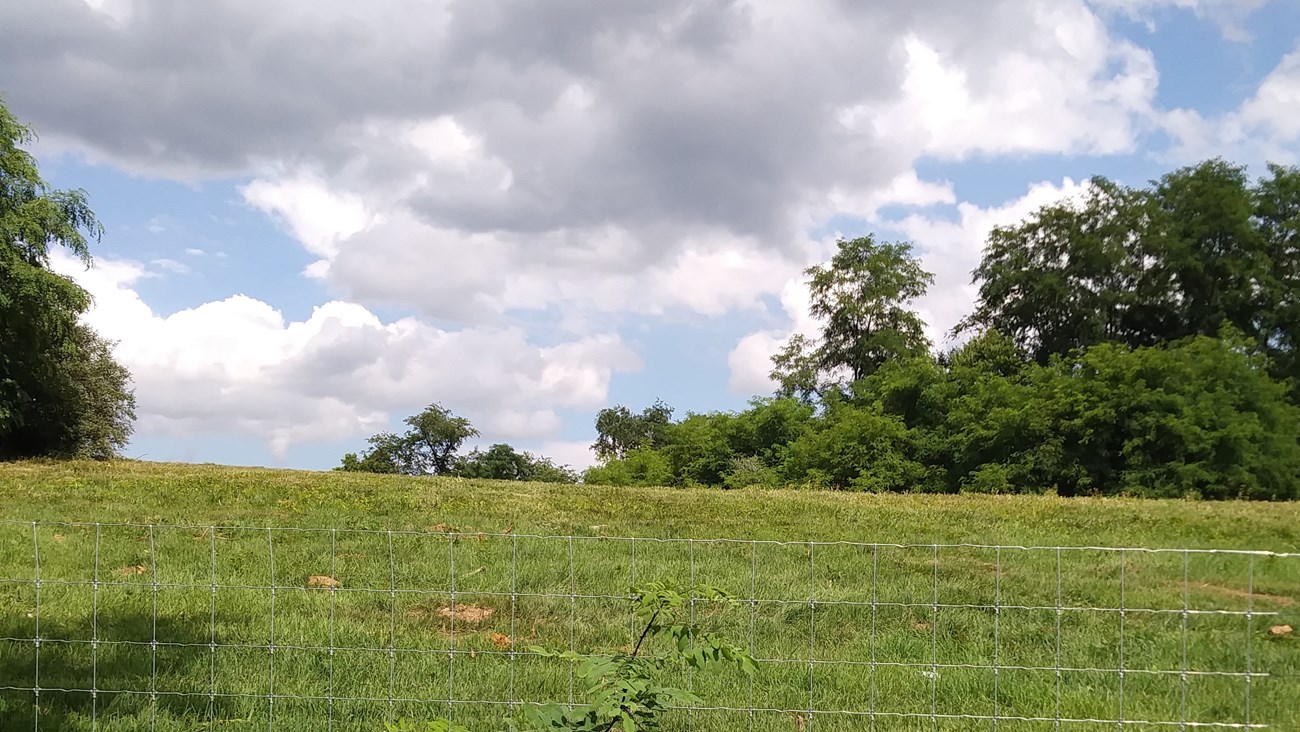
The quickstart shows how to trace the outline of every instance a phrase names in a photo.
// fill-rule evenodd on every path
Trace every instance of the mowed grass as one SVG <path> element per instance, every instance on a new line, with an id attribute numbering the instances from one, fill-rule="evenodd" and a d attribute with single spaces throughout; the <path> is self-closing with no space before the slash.
<path id="1" fill-rule="evenodd" d="M 1300 729 L 1300 641 L 1269 628 L 1300 624 L 1300 558 L 1237 554 L 1051 549 L 1056 546 L 1295 551 L 1300 544 L 1300 505 L 965 496 L 886 496 L 803 492 L 593 488 L 121 462 L 0 464 L 0 565 L 0 688 L 0 729 L 101 730 L 380 730 L 387 719 L 450 716 L 476 730 L 496 729 L 514 704 L 584 698 L 567 665 L 525 653 L 530 644 L 598 653 L 627 646 L 637 629 L 623 599 L 633 582 L 662 579 L 718 585 L 744 601 L 725 613 L 699 605 L 697 618 L 751 649 L 763 661 L 753 682 L 737 673 L 682 677 L 713 709 L 674 712 L 670 730 L 1043 730 L 1066 729 L 1169 728 L 1161 723 L 1266 724 L 1275 729 Z M 334 590 L 309 587 L 313 576 L 338 580 Z M 42 688 L 38 719 L 31 688 Z"/>

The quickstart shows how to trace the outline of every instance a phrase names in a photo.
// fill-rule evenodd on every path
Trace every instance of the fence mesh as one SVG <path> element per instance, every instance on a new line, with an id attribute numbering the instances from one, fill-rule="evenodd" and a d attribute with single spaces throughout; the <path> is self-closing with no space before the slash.
<path id="1" fill-rule="evenodd" d="M 742 601 L 728 612 L 691 602 L 690 617 L 746 646 L 760 664 L 758 675 L 685 673 L 683 680 L 705 703 L 673 711 L 670 728 L 693 730 L 1025 730 L 1167 728 L 1300 728 L 1296 702 L 1300 647 L 1283 629 L 1300 591 L 1300 554 L 1233 550 L 756 541 L 326 529 L 0 521 L 0 729 L 382 729 L 386 721 L 446 717 L 475 729 L 495 729 L 525 704 L 582 702 L 585 690 L 568 663 L 528 651 L 533 645 L 595 654 L 629 648 L 640 631 L 627 599 L 637 582 L 666 579 L 717 586 Z"/>

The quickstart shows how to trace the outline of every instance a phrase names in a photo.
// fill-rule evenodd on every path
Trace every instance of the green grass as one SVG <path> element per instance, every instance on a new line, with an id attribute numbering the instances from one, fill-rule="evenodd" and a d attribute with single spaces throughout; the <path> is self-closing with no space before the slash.
<path id="1" fill-rule="evenodd" d="M 0 464 L 0 521 L 0 565 L 0 639 L 0 656 L 0 687 L 33 687 L 38 620 L 41 688 L 127 690 L 136 694 L 42 692 L 40 730 L 108 730 L 380 729 L 391 714 L 423 718 L 448 714 L 447 705 L 403 700 L 473 700 L 503 704 L 455 704 L 456 721 L 487 730 L 508 701 L 569 700 L 571 675 L 562 663 L 508 652 L 534 644 L 596 652 L 626 645 L 635 629 L 621 597 L 633 579 L 696 579 L 756 602 L 703 618 L 766 660 L 752 684 L 733 673 L 689 680 L 711 707 L 877 711 L 876 730 L 995 730 L 995 723 L 961 716 L 1115 720 L 1126 719 L 1238 723 L 1245 720 L 1247 647 L 1254 678 L 1250 685 L 1250 722 L 1300 730 L 1300 641 L 1268 634 L 1270 625 L 1300 625 L 1300 558 L 1069 550 L 1057 551 L 982 548 L 991 545 L 1293 550 L 1300 545 L 1300 505 L 965 496 L 887 496 L 781 491 L 692 491 L 513 484 L 122 462 Z M 783 710 L 753 715 L 754 730 L 871 730 L 870 716 L 814 715 L 802 722 Z M 749 712 L 699 711 L 673 715 L 670 729 L 750 729 Z M 35 729 L 31 691 L 0 691 L 0 729 Z M 479 622 L 447 618 L 454 578 L 455 604 L 493 611 Z M 1000 721 L 996 730 L 1054 730 L 1054 722 Z M 313 574 L 340 580 L 338 591 L 306 588 Z M 1064 724 L 1070 730 L 1117 729 L 1113 724 Z M 39 615 L 33 546 L 40 550 Z M 1182 609 L 1254 614 L 1149 613 Z M 723 538 L 787 543 L 711 542 Z M 675 540 L 629 542 L 619 536 Z"/>

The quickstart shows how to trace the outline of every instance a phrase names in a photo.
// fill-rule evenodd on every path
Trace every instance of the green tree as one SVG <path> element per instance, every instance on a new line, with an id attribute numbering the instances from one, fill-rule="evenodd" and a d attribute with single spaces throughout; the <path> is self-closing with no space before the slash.
<path id="1" fill-rule="evenodd" d="M 360 456 L 355 453 L 347 453 L 342 459 L 342 463 L 336 470 L 352 472 L 366 472 L 384 474 L 397 474 L 405 472 L 404 454 L 407 447 L 405 438 L 391 432 L 383 432 L 367 438 L 371 448 Z"/>
<path id="2" fill-rule="evenodd" d="M 927 471 L 923 465 L 909 457 L 908 430 L 900 418 L 882 413 L 875 405 L 860 407 L 838 397 L 831 398 L 824 416 L 813 430 L 808 431 L 789 446 L 782 469 L 788 481 L 825 485 L 829 487 L 877 492 L 918 490 L 924 486 Z"/>
<path id="3" fill-rule="evenodd" d="M 1216 159 L 1170 172 L 1145 188 L 1129 188 L 1098 177 L 1081 201 L 1067 201 L 1044 207 L 1019 225 L 996 228 L 990 235 L 983 260 L 972 276 L 980 291 L 975 311 L 958 325 L 958 332 L 996 330 L 1004 333 L 1040 363 L 1098 343 L 1117 342 L 1133 348 L 1168 343 L 1196 335 L 1216 337 L 1225 323 L 1247 336 L 1253 351 L 1269 356 L 1271 372 L 1279 380 L 1300 376 L 1295 346 L 1300 321 L 1300 169 L 1269 166 L 1270 176 L 1252 184 L 1243 168 Z"/>
<path id="4" fill-rule="evenodd" d="M 625 406 L 620 405 L 600 410 L 595 421 L 597 438 L 592 448 L 601 460 L 622 459 L 630 451 L 645 447 L 651 447 L 662 443 L 665 431 L 671 423 L 673 408 L 658 400 L 637 415 Z"/>
<path id="5" fill-rule="evenodd" d="M 924 321 L 909 307 L 914 300 L 924 295 L 934 276 L 922 268 L 908 243 L 879 243 L 869 236 L 837 242 L 838 250 L 828 264 L 806 269 L 811 299 L 811 313 L 822 322 L 820 338 L 815 340 L 798 334 L 774 357 L 772 377 L 779 383 L 782 396 L 824 397 L 826 389 L 850 383 L 869 375 L 890 360 L 926 354 L 931 345 L 924 332 Z"/>
<path id="6" fill-rule="evenodd" d="M 386 432 L 375 435 L 368 439 L 372 449 L 359 456 L 353 452 L 345 455 L 336 470 L 360 472 L 389 473 L 408 475 L 445 475 L 453 473 L 456 464 L 458 451 L 465 441 L 480 434 L 467 419 L 455 415 L 440 405 L 435 403 L 403 421 L 410 428 L 402 435 Z"/>
<path id="7" fill-rule="evenodd" d="M 35 139 L 31 129 L 21 124 L 0 102 L 0 458 L 59 456 L 111 457 L 124 447 L 132 430 L 135 405 L 128 372 L 112 358 L 111 345 L 78 319 L 90 304 L 89 294 L 69 279 L 50 270 L 50 249 L 56 245 L 65 247 L 90 266 L 89 243 L 102 237 L 102 227 L 91 210 L 84 190 L 53 190 L 41 177 L 35 159 L 21 147 Z"/>
<path id="8" fill-rule="evenodd" d="M 467 419 L 456 416 L 436 402 L 418 413 L 403 420 L 410 428 L 406 435 L 407 446 L 404 457 L 412 473 L 441 475 L 452 473 L 457 452 L 466 440 L 480 435 Z"/>
<path id="9" fill-rule="evenodd" d="M 648 447 L 640 447 L 628 451 L 624 457 L 607 460 L 604 464 L 590 467 L 583 473 L 583 483 L 593 485 L 626 486 L 666 486 L 673 482 L 673 474 L 669 460 L 660 452 Z"/>
<path id="10" fill-rule="evenodd" d="M 464 478 L 562 483 L 576 483 L 577 475 L 566 466 L 559 466 L 548 458 L 518 451 L 508 444 L 498 443 L 490 446 L 486 451 L 474 450 L 467 456 L 458 460 L 455 470 L 456 475 Z"/>

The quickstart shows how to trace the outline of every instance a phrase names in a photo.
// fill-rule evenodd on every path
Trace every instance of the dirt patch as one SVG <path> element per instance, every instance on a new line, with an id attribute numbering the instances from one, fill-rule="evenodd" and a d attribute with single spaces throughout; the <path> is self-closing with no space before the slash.
<path id="1" fill-rule="evenodd" d="M 923 621 L 911 620 L 911 626 L 914 630 L 923 631 L 931 631 L 931 623 Z"/>
<path id="2" fill-rule="evenodd" d="M 53 536 L 54 541 L 62 543 L 66 540 L 66 535 L 59 533 L 55 533 Z"/>
<path id="3" fill-rule="evenodd" d="M 1276 637 L 1282 637 L 1291 635 L 1293 632 L 1292 626 L 1288 625 L 1281 625 L 1277 626 L 1274 626 L 1269 629 L 1269 634 Z"/>
<path id="4" fill-rule="evenodd" d="M 450 606 L 440 606 L 437 612 L 440 616 L 460 622 L 476 624 L 486 621 L 494 615 L 495 609 L 470 603 L 462 604 L 457 603 L 454 609 Z"/>
<path id="5" fill-rule="evenodd" d="M 317 588 L 336 589 L 341 587 L 341 582 L 334 578 L 329 576 L 317 575 L 313 575 L 308 578 L 307 583 L 307 588 Z"/>
<path id="6" fill-rule="evenodd" d="M 510 648 L 514 642 L 512 638 L 504 633 L 494 632 L 489 635 L 489 639 L 498 650 L 505 650 Z"/>
<path id="7" fill-rule="evenodd" d="M 1232 588 L 1210 583 L 1193 583 L 1191 587 L 1222 596 L 1245 599 L 1253 597 L 1255 600 L 1274 603 L 1289 606 L 1297 604 L 1297 598 L 1258 592 L 1253 593 L 1237 588 Z"/>
<path id="8" fill-rule="evenodd" d="M 138 564 L 137 565 L 125 566 L 114 570 L 115 574 L 125 577 L 143 575 L 149 571 L 143 564 Z"/>

